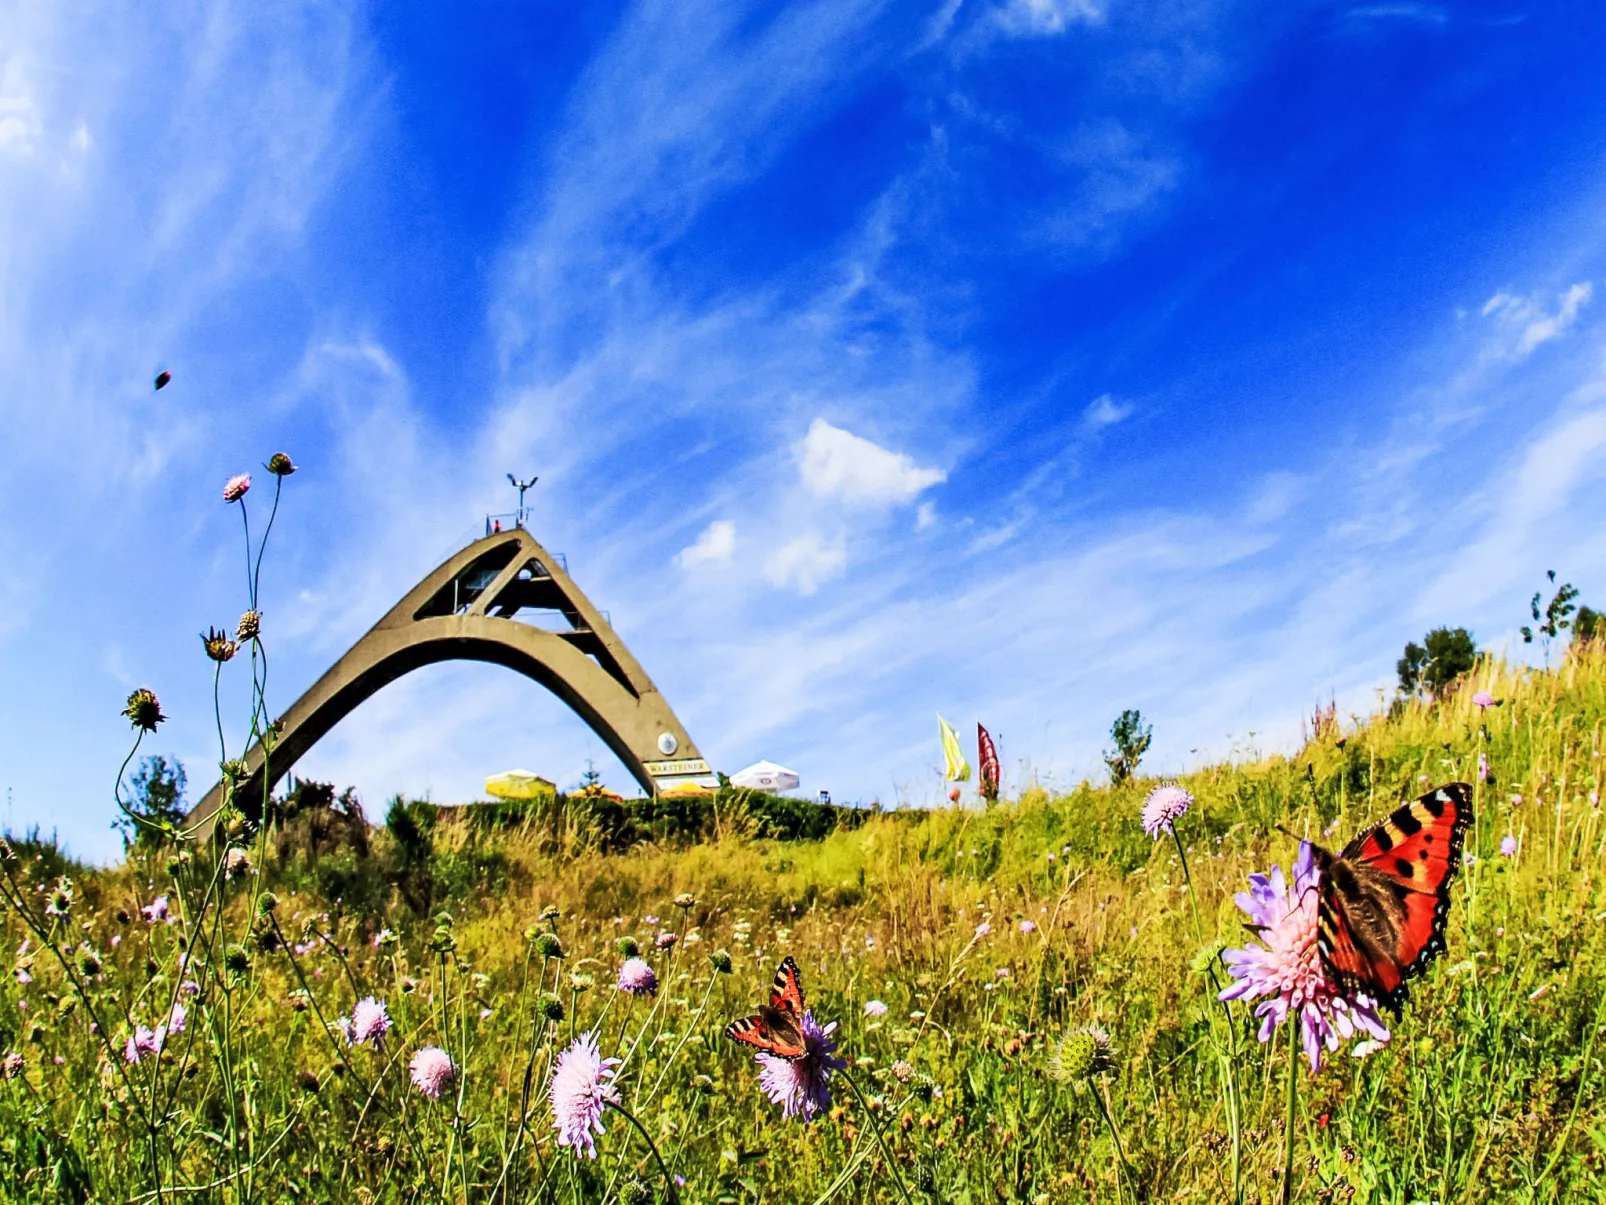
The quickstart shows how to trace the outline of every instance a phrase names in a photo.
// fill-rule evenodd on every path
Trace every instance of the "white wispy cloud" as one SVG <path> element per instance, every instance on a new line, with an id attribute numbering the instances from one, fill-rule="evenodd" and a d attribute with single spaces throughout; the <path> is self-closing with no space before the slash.
<path id="1" fill-rule="evenodd" d="M 1084 412 L 1084 425 L 1094 431 L 1120 423 L 1133 414 L 1135 409 L 1130 403 L 1121 402 L 1108 392 L 1096 398 L 1089 404 Z"/>
<path id="2" fill-rule="evenodd" d="M 805 486 L 817 496 L 840 499 L 851 504 L 886 505 L 910 502 L 926 489 L 947 479 L 946 471 L 918 466 L 909 455 L 892 451 L 819 418 L 815 419 L 796 448 L 800 476 Z"/>
<path id="3" fill-rule="evenodd" d="M 1016 36 L 1053 36 L 1061 34 L 1074 25 L 1100 23 L 1104 18 L 1104 8 L 1093 0 L 1009 0 L 996 9 L 996 22 L 1003 31 Z"/>
<path id="4" fill-rule="evenodd" d="M 677 554 L 676 561 L 682 568 L 693 568 L 704 565 L 729 561 L 734 553 L 736 544 L 736 528 L 734 522 L 727 520 L 715 520 L 708 525 L 693 544 L 683 549 Z"/>
<path id="5" fill-rule="evenodd" d="M 1486 356 L 1520 360 L 1531 354 L 1539 347 L 1564 335 L 1577 321 L 1581 311 L 1593 298 L 1593 283 L 1586 281 L 1572 285 L 1557 298 L 1554 310 L 1549 309 L 1537 294 L 1521 296 L 1502 291 L 1490 297 L 1480 311 L 1485 318 L 1492 318 L 1501 330 L 1501 337 L 1486 350 Z"/>
<path id="6" fill-rule="evenodd" d="M 801 595 L 814 594 L 824 583 L 842 576 L 847 565 L 846 548 L 840 539 L 828 540 L 819 533 L 811 531 L 800 535 L 774 550 L 764 561 L 764 577 L 774 586 L 795 588 Z"/>

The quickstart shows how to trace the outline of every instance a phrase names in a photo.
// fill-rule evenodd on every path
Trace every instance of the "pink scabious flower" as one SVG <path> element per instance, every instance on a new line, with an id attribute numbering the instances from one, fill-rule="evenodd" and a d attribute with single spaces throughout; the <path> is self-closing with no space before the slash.
<path id="1" fill-rule="evenodd" d="M 168 923 L 170 919 L 170 911 L 169 898 L 165 895 L 159 895 L 149 904 L 141 907 L 140 911 L 147 924 L 152 925 L 160 923 Z"/>
<path id="2" fill-rule="evenodd" d="M 1487 783 L 1491 781 L 1490 764 L 1486 752 L 1480 751 L 1478 756 L 1477 769 L 1477 775 L 1480 781 Z"/>
<path id="3" fill-rule="evenodd" d="M 1029 919 L 1024 919 L 1019 922 L 1019 929 L 1022 934 L 1029 935 L 1035 932 L 1037 928 L 1036 923 Z"/>
<path id="4" fill-rule="evenodd" d="M 232 503 L 240 500 L 247 493 L 251 486 L 251 476 L 247 474 L 238 474 L 228 479 L 223 491 L 223 498 L 226 503 Z"/>
<path id="5" fill-rule="evenodd" d="M 1504 837 L 1500 843 L 1499 850 L 1500 855 L 1507 858 L 1515 857 L 1518 849 L 1518 844 L 1516 838 L 1509 834 Z"/>
<path id="6" fill-rule="evenodd" d="M 353 1008 L 349 1022 L 341 1017 L 342 1026 L 349 1045 L 371 1045 L 377 1050 L 383 1050 L 383 1040 L 392 1023 L 383 1002 L 370 995 L 359 1001 Z"/>
<path id="7" fill-rule="evenodd" d="M 866 1002 L 864 1009 L 866 1015 L 874 1017 L 878 1017 L 886 1015 L 888 1011 L 887 1005 L 878 999 L 873 999 Z"/>
<path id="8" fill-rule="evenodd" d="M 577 1156 L 583 1154 L 594 1159 L 596 1155 L 594 1136 L 605 1134 L 602 1118 L 607 1105 L 618 1103 L 618 1092 L 611 1082 L 620 1063 L 618 1058 L 602 1058 L 594 1033 L 583 1033 L 559 1057 L 549 1094 L 559 1146 L 571 1146 Z"/>
<path id="9" fill-rule="evenodd" d="M 760 1067 L 760 1086 L 772 1102 L 781 1105 L 786 1119 L 797 1117 L 808 1123 L 831 1104 L 829 1081 L 831 1073 L 847 1068 L 846 1062 L 833 1056 L 838 1046 L 831 1036 L 836 1028 L 835 1021 L 822 1028 L 814 1018 L 811 1010 L 805 1010 L 800 1027 L 804 1038 L 806 1053 L 798 1059 L 785 1059 L 760 1051 L 754 1056 Z"/>
<path id="10" fill-rule="evenodd" d="M 421 1094 L 431 1099 L 439 1099 L 455 1079 L 458 1069 L 446 1051 L 436 1046 L 426 1046 L 417 1051 L 408 1065 L 412 1084 Z"/>
<path id="11" fill-rule="evenodd" d="M 992 929 L 989 922 L 984 921 L 975 926 L 975 938 L 984 938 L 991 935 Z"/>
<path id="12" fill-rule="evenodd" d="M 1141 813 L 1141 826 L 1151 838 L 1158 839 L 1161 833 L 1172 833 L 1174 822 L 1186 814 L 1193 801 L 1191 794 L 1176 784 L 1165 784 L 1152 791 L 1147 798 Z"/>
<path id="13" fill-rule="evenodd" d="M 655 949 L 662 951 L 670 950 L 680 941 L 679 934 L 667 931 L 658 933 L 654 942 Z"/>
<path id="14" fill-rule="evenodd" d="M 1221 1001 L 1265 999 L 1254 1010 L 1262 1020 L 1258 1040 L 1268 1042 L 1275 1028 L 1298 1013 L 1303 1046 L 1314 1071 L 1319 1069 L 1322 1048 L 1337 1050 L 1341 1042 L 1361 1031 L 1382 1043 L 1391 1037 L 1372 1001 L 1363 995 L 1348 996 L 1329 978 L 1316 945 L 1320 874 L 1308 842 L 1301 842 L 1291 886 L 1278 865 L 1268 875 L 1250 875 L 1250 890 L 1234 897 L 1264 944 L 1227 950 L 1221 956 L 1235 982 L 1220 993 Z"/>
<path id="15" fill-rule="evenodd" d="M 154 1056 L 160 1053 L 165 1035 L 163 1028 L 159 1027 L 154 1031 L 147 1026 L 139 1025 L 125 1043 L 124 1054 L 125 1061 L 129 1064 L 137 1064 L 147 1055 Z"/>
<path id="16" fill-rule="evenodd" d="M 619 972 L 617 990 L 628 992 L 634 996 L 651 996 L 656 993 L 658 985 L 656 974 L 645 960 L 638 958 L 630 958 L 623 963 Z"/>
<path id="17" fill-rule="evenodd" d="M 168 1036 L 180 1035 L 184 1032 L 187 1021 L 188 1011 L 182 1003 L 174 1002 L 166 1027 L 166 1032 Z"/>
<path id="18" fill-rule="evenodd" d="M 6 1080 L 14 1079 L 21 1075 L 25 1066 L 25 1059 L 19 1052 L 13 1051 L 7 1053 L 0 1061 L 0 1072 Z"/>
<path id="19" fill-rule="evenodd" d="M 1485 710 L 1490 707 L 1497 705 L 1497 701 L 1491 694 L 1486 691 L 1479 691 L 1472 696 L 1472 703 L 1481 710 Z"/>

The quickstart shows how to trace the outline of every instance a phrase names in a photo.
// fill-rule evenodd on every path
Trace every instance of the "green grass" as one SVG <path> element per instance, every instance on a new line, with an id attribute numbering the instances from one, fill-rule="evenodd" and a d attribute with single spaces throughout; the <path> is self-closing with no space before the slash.
<path id="1" fill-rule="evenodd" d="M 1204 964 L 1175 844 L 1145 837 L 1136 816 L 1152 781 L 1053 796 L 1038 790 L 988 811 L 884 812 L 811 841 L 767 838 L 740 812 L 703 817 L 692 842 L 628 817 L 633 843 L 588 839 L 586 825 L 463 817 L 437 820 L 423 854 L 376 828 L 361 854 L 343 844 L 309 853 L 286 833 L 240 834 L 255 869 L 225 885 L 213 849 L 167 850 L 105 872 L 65 866 L 46 844 L 13 841 L 12 896 L 36 919 L 58 874 L 75 880 L 73 915 L 47 931 L 62 960 L 8 908 L 4 936 L 33 981 L 0 986 L 0 1048 L 24 1056 L 24 1072 L 0 1083 L 0 1196 L 11 1201 L 590 1201 L 668 1198 L 644 1140 L 615 1115 L 593 1163 L 556 1147 L 541 1087 L 554 1055 L 578 1028 L 598 1027 L 606 1054 L 639 1042 L 617 1083 L 690 1202 L 813 1201 L 835 1184 L 843 1201 L 925 1201 L 1232 1200 L 1219 1045 L 1229 1040 Z M 1294 757 L 1212 767 L 1183 779 L 1196 802 L 1182 823 L 1205 942 L 1246 940 L 1232 893 L 1296 849 L 1277 824 L 1333 847 L 1430 783 L 1473 779 L 1483 751 L 1496 781 L 1480 784 L 1444 956 L 1418 984 L 1388 1047 L 1360 1061 L 1343 1049 L 1297 1081 L 1293 1199 L 1413 1202 L 1598 1200 L 1606 1195 L 1606 1100 L 1601 1089 L 1606 947 L 1598 754 L 1606 706 L 1606 655 L 1587 649 L 1548 674 L 1485 664 L 1455 697 L 1327 731 Z M 719 1035 L 727 1020 L 753 1010 L 786 953 L 798 959 L 816 1016 L 831 1021 L 870 1111 L 838 1079 L 833 1112 L 809 1125 L 786 1121 L 760 1092 L 752 1057 Z M 1256 1042 L 1254 1022 L 1235 1009 L 1232 1068 L 1241 1093 L 1245 1200 L 1281 1200 L 1287 1042 Z M 1089 1022 L 1105 1026 L 1119 1051 L 1116 1069 L 1087 1089 L 1061 1085 L 1047 1071 L 1057 1038 Z M 184 1033 L 133 1067 L 120 1054 L 132 1026 L 161 1020 L 186 977 L 200 984 Z M 462 1066 L 460 1099 L 426 1100 L 410 1088 L 405 1064 L 421 1044 L 442 1045 Z M 369 993 L 385 1000 L 395 1023 L 383 1052 L 347 1047 L 327 1026 Z M 646 947 L 663 985 L 650 1007 L 611 991 L 625 934 Z M 1133 1173 L 1125 1182 L 1095 1092 L 1105 1091 Z M 169 894 L 182 923 L 145 925 L 137 907 Z M 567 957 L 543 960 L 526 933 L 552 928 Z M 534 1012 L 541 992 L 556 992 L 568 1016 L 550 1027 Z M 1469 698 L 1477 687 L 1505 701 L 1482 717 Z M 660 929 L 683 935 L 670 954 L 650 952 Z M 707 955 L 730 950 L 733 973 L 716 974 Z M 1508 832 L 1521 843 L 1515 859 L 1497 853 Z M 865 1016 L 869 998 L 887 1003 L 886 1017 Z M 884 1164 L 876 1121 L 899 1172 Z M 102 967 L 79 969 L 86 946 Z"/>

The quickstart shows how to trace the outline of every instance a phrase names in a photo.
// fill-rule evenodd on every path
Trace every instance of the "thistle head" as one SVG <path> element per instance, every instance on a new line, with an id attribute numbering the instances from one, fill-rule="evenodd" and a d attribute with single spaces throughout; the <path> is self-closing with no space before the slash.
<path id="1" fill-rule="evenodd" d="M 229 638 L 226 633 L 210 627 L 201 637 L 206 654 L 212 660 L 220 664 L 231 660 L 238 651 L 238 644 Z"/>

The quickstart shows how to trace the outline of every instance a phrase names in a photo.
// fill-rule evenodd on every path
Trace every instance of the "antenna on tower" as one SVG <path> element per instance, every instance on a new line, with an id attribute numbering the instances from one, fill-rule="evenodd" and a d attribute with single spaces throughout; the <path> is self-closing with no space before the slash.
<path id="1" fill-rule="evenodd" d="M 527 481 L 520 482 L 512 473 L 507 473 L 508 482 L 518 491 L 519 498 L 516 519 L 516 525 L 522 528 L 525 515 L 524 495 L 538 480 L 538 476 L 533 476 Z"/>

